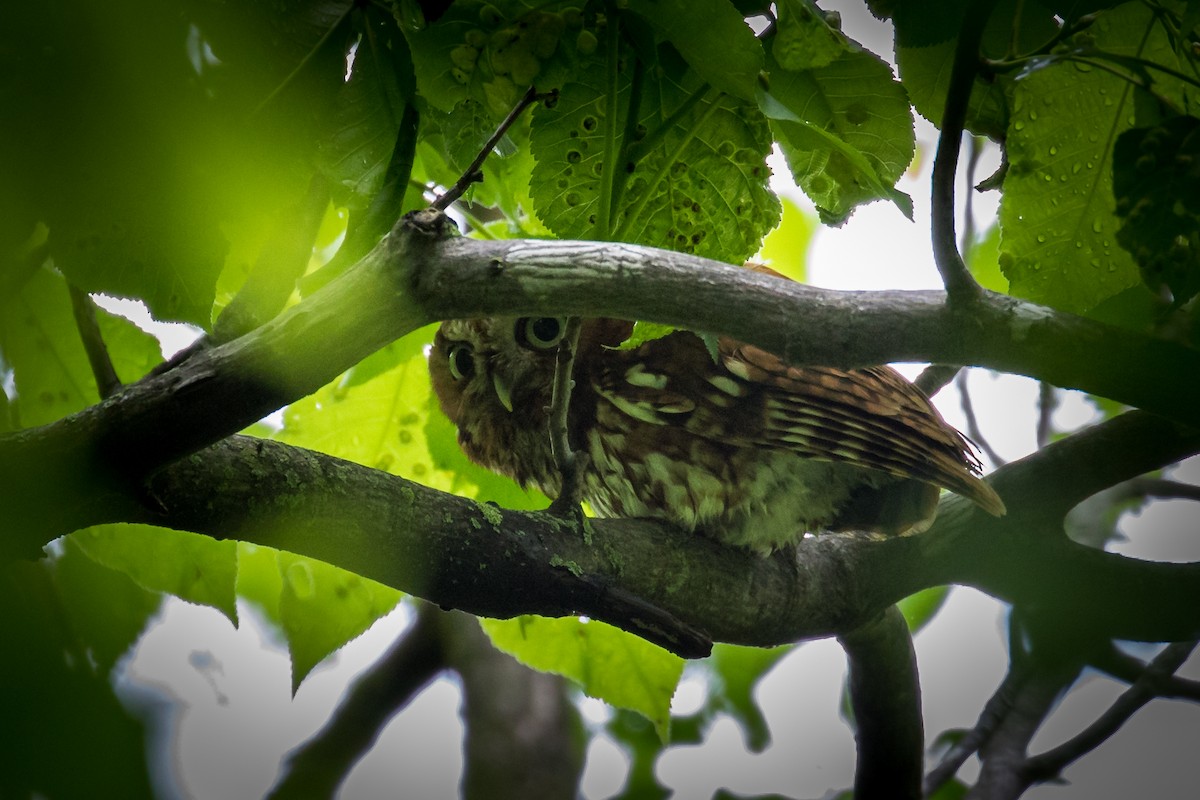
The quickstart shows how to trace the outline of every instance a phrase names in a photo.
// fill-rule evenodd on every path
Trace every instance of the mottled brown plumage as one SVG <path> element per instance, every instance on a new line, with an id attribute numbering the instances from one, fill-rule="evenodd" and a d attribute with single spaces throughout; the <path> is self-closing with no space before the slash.
<path id="1" fill-rule="evenodd" d="M 1002 500 L 977 475 L 979 466 L 966 440 L 943 420 L 917 388 L 889 367 L 854 370 L 791 367 L 763 349 L 721 337 L 715 361 L 700 337 L 680 331 L 629 350 L 613 349 L 629 336 L 630 322 L 596 318 L 582 323 L 568 423 L 571 445 L 589 456 L 583 484 L 585 498 L 601 516 L 654 516 L 763 552 L 795 541 L 806 531 L 856 529 L 895 535 L 923 530 L 933 521 L 939 486 L 954 490 L 996 515 L 1004 513 Z M 553 318 L 495 318 L 446 322 L 438 331 L 430 357 L 431 374 L 442 408 L 458 428 L 460 445 L 473 461 L 555 496 L 560 486 L 547 428 L 555 354 L 564 321 Z"/>

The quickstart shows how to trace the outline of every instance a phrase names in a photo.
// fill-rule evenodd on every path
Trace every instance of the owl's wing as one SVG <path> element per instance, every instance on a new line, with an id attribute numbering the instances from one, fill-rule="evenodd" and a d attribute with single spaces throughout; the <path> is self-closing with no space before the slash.
<path id="1" fill-rule="evenodd" d="M 806 458 L 849 463 L 951 489 L 971 499 L 992 514 L 1004 514 L 1004 505 L 993 489 L 976 476 L 980 466 L 967 441 L 942 419 L 920 391 L 888 366 L 848 371 L 821 367 L 794 368 L 765 350 L 722 337 L 715 362 L 699 338 L 683 331 L 644 344 L 633 351 L 608 351 L 604 367 L 593 374 L 592 384 L 597 393 L 629 416 L 652 424 L 678 426 L 696 435 L 733 445 L 788 449 Z"/>
<path id="2" fill-rule="evenodd" d="M 899 373 L 887 366 L 848 370 L 823 367 L 794 368 L 761 348 L 723 339 L 720 354 L 721 366 L 748 384 L 763 389 L 761 445 L 787 447 L 812 457 L 855 463 L 898 476 L 913 478 L 950 489 L 972 500 L 994 516 L 1004 514 L 1004 504 L 992 488 L 977 477 L 980 465 L 968 440 L 944 421 L 925 395 Z"/>

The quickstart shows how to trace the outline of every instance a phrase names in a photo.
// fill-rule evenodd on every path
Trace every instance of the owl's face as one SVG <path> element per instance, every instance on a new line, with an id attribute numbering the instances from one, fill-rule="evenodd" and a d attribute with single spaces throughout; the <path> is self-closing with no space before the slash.
<path id="1" fill-rule="evenodd" d="M 550 459 L 545 420 L 551 399 L 556 352 L 565 330 L 565 319 L 553 317 L 496 318 L 446 321 L 437 331 L 430 356 L 431 381 L 444 413 L 458 428 L 459 444 L 472 460 L 513 477 L 522 483 L 543 484 L 543 460 Z"/>

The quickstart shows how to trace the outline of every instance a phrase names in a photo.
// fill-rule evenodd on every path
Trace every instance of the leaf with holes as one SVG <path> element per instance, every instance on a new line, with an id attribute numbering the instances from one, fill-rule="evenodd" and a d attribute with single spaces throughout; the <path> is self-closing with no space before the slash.
<path id="1" fill-rule="evenodd" d="M 633 98 L 631 77 L 618 75 L 618 95 L 609 103 L 603 71 L 598 69 L 563 89 L 555 109 L 537 109 L 531 129 L 531 147 L 537 161 L 530 189 L 539 216 L 560 238 L 612 238 L 700 255 L 739 264 L 758 250 L 765 235 L 779 221 L 780 205 L 768 186 L 770 171 L 765 162 L 772 140 L 763 115 L 728 96 L 711 94 L 695 74 L 679 63 L 659 69 L 646 69 L 635 124 L 630 124 L 628 106 Z M 605 162 L 623 146 L 624 154 L 612 166 Z M 614 132 L 629 131 L 629 138 L 613 142 Z M 618 108 L 615 120 L 607 118 L 610 105 Z M 612 220 L 610 231 L 603 230 L 603 219 Z"/>
<path id="2" fill-rule="evenodd" d="M 912 116 L 904 86 L 896 82 L 887 64 L 867 51 L 853 49 L 826 66 L 804 71 L 788 71 L 771 62 L 771 93 L 760 95 L 760 105 L 767 111 L 792 174 L 817 207 L 823 222 L 836 225 L 844 221 L 857 205 L 879 199 L 890 199 L 911 220 L 912 199 L 893 187 L 912 161 L 915 145 Z"/>

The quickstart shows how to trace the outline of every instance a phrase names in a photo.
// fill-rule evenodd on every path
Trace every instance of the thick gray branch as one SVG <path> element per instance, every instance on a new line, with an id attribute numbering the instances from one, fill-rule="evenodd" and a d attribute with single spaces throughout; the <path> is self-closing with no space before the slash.
<path id="1" fill-rule="evenodd" d="M 1053 608 L 1112 637 L 1158 641 L 1183 640 L 1200 635 L 1200 565 L 1148 563 L 1090 549 L 1068 541 L 1037 506 L 1088 491 L 1088 475 L 1093 489 L 1155 466 L 1150 442 L 1158 445 L 1158 462 L 1168 463 L 1200 445 L 1200 438 L 1176 439 L 1171 424 L 1146 414 L 1132 414 L 1060 442 L 997 472 L 994 482 L 1004 496 L 1027 497 L 1005 519 L 992 520 L 956 498 L 945 500 L 938 523 L 924 535 L 880 541 L 829 535 L 802 540 L 797 552 L 764 558 L 645 520 L 593 520 L 587 539 L 573 525 L 546 514 L 507 511 L 438 492 L 372 469 L 273 442 L 234 437 L 171 467 L 154 479 L 152 504 L 132 518 L 267 545 L 319 558 L 443 605 L 485 616 L 585 614 L 621 626 L 679 652 L 696 655 L 695 628 L 720 641 L 764 646 L 848 632 L 915 590 L 944 583 L 965 583 L 1027 608 Z"/>
<path id="2" fill-rule="evenodd" d="M 848 683 L 855 724 L 855 736 L 858 754 L 854 790 L 856 800 L 880 798 L 887 800 L 920 800 L 922 792 L 924 733 L 916 659 L 907 623 L 897 607 L 891 606 L 877 618 L 839 638 L 847 654 L 849 670 Z"/>
<path id="3" fill-rule="evenodd" d="M 447 237 L 445 217 L 427 212 L 408 219 L 345 275 L 253 332 L 122 389 L 104 402 L 51 425 L 0 437 L 0 484 L 9 490 L 0 512 L 6 530 L 0 549 L 34 556 L 52 538 L 88 524 L 127 518 L 145 476 L 236 431 L 320 387 L 382 345 L 437 319 L 497 313 L 607 315 L 644 319 L 726 333 L 780 353 L 793 362 L 851 366 L 906 359 L 985 365 L 1108 396 L 1183 420 L 1200 421 L 1200 407 L 1193 403 L 1186 384 L 1200 369 L 1199 352 L 994 294 L 963 305 L 947 306 L 943 292 L 838 292 L 816 289 L 686 255 L 620 244 L 540 241 L 487 242 Z"/>

